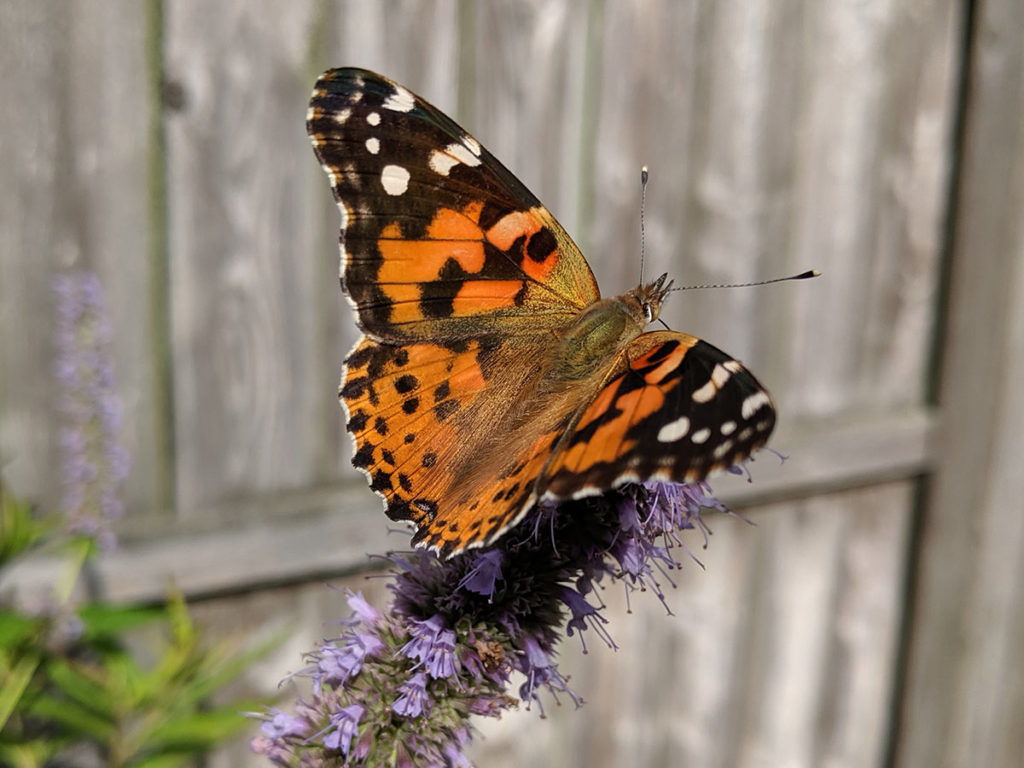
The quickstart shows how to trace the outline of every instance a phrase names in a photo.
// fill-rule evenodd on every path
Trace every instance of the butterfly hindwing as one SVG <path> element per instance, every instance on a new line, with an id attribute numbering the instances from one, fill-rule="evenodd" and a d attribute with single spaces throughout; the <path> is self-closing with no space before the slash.
<path id="1" fill-rule="evenodd" d="M 326 71 L 316 83 L 307 118 L 307 129 L 342 211 L 343 287 L 356 306 L 361 328 L 375 339 L 392 341 L 466 339 L 500 328 L 505 335 L 530 334 L 565 322 L 598 297 L 596 282 L 578 248 L 542 204 L 481 145 L 443 113 L 394 82 L 365 70 L 346 68 Z"/>
<path id="2" fill-rule="evenodd" d="M 562 498 L 589 495 L 626 483 L 655 479 L 681 483 L 702 480 L 710 473 L 733 466 L 764 445 L 775 424 L 775 410 L 769 394 L 741 363 L 696 337 L 680 332 L 661 331 L 644 333 L 629 344 L 605 386 L 587 406 L 548 467 L 541 484 L 549 497 Z"/>

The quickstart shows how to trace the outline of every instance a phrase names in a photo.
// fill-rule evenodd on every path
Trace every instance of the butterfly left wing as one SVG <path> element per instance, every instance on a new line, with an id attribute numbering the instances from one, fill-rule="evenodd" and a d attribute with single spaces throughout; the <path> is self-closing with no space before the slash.
<path id="1" fill-rule="evenodd" d="M 673 482 L 695 482 L 744 460 L 765 444 L 775 424 L 775 410 L 769 393 L 741 363 L 696 337 L 681 332 L 659 331 L 641 334 L 626 347 L 596 397 L 586 406 L 569 434 L 565 436 L 538 483 L 538 494 L 548 498 L 563 499 L 594 495 L 624 484 L 652 479 Z"/>
<path id="2" fill-rule="evenodd" d="M 599 298 L 596 280 L 577 246 L 537 198 L 483 146 L 441 111 L 388 78 L 357 68 L 338 68 L 322 73 L 315 86 L 307 115 L 307 130 L 342 213 L 342 285 L 357 309 L 360 328 L 373 339 L 389 343 L 460 341 L 497 333 L 502 337 L 543 334 L 568 322 L 581 310 Z"/>

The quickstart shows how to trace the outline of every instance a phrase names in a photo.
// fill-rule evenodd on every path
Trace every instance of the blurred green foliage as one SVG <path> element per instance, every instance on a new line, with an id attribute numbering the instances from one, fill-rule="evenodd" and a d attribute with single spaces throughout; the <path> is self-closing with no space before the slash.
<path id="1" fill-rule="evenodd" d="M 97 602 L 75 603 L 57 590 L 51 607 L 30 613 L 14 605 L 9 584 L 0 583 L 0 766 L 15 768 L 67 765 L 101 765 L 116 768 L 169 768 L 191 763 L 252 724 L 241 712 L 265 705 L 263 701 L 235 701 L 211 706 L 213 696 L 277 643 L 243 648 L 232 642 L 208 643 L 191 619 L 182 595 L 173 592 L 161 606 L 119 606 Z M 0 580 L 16 560 L 42 548 L 62 544 L 73 569 L 96 551 L 91 541 L 66 541 L 52 522 L 40 521 L 29 506 L 11 496 L 0 482 Z M 139 648 L 141 638 L 157 638 L 156 647 Z"/>

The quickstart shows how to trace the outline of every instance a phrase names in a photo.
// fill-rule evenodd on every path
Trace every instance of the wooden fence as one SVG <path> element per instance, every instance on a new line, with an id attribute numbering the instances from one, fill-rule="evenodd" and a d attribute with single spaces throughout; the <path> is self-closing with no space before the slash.
<path id="1" fill-rule="evenodd" d="M 380 594 L 380 581 L 363 582 L 367 553 L 401 545 L 347 458 L 348 444 L 335 395 L 341 359 L 355 330 L 337 287 L 337 214 L 304 132 L 305 108 L 315 75 L 329 66 L 358 65 L 384 72 L 451 112 L 539 195 L 584 248 L 608 296 L 638 280 L 638 168 L 651 167 L 646 224 L 649 265 L 685 283 L 747 281 L 817 267 L 824 275 L 815 282 L 673 295 L 664 318 L 742 358 L 777 397 L 782 423 L 772 444 L 791 459 L 756 461 L 753 485 L 727 478 L 715 487 L 758 525 L 712 518 L 713 542 L 668 598 L 674 615 L 640 595 L 628 616 L 617 589 L 606 593 L 617 653 L 593 643 L 585 657 L 567 640 L 560 658 L 588 704 L 486 722 L 475 753 L 480 766 L 1019 767 L 1024 743 L 1024 388 L 1024 7 L 1018 0 L 529 0 L 383 0 L 18 2 L 0 5 L 0 469 L 16 491 L 48 506 L 58 502 L 51 278 L 65 266 L 84 266 L 102 276 L 112 313 L 119 392 L 128 409 L 124 440 L 134 456 L 120 549 L 103 560 L 99 573 L 112 600 L 152 600 L 173 575 L 213 628 L 258 633 L 293 626 L 294 638 L 245 682 L 268 692 L 347 608 L 323 580 Z M 214 757 L 214 766 L 257 764 L 241 744 Z M 43 562 L 24 582 L 49 578 Z"/>

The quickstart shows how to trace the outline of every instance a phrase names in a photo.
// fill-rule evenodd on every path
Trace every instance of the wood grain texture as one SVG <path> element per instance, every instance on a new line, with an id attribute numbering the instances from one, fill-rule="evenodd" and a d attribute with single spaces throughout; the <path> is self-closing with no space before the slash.
<path id="1" fill-rule="evenodd" d="M 591 74 L 584 70 L 590 25 L 596 4 L 561 0 L 533 0 L 517 3 L 476 3 L 471 25 L 462 33 L 473 38 L 472 59 L 462 65 L 472 76 L 462 79 L 469 92 L 464 100 L 468 114 L 465 119 L 480 140 L 535 193 L 571 233 L 579 233 L 580 165 L 584 158 L 583 134 L 588 116 L 583 107 L 584 92 Z"/>
<path id="2" fill-rule="evenodd" d="M 339 464 L 341 433 L 334 393 L 337 375 L 327 317 L 335 310 L 325 296 L 336 272 L 336 256 L 324 248 L 313 226 L 322 211 L 322 180 L 311 156 L 302 121 L 311 85 L 307 60 L 317 4 L 223 3 L 197 11 L 190 3 L 165 3 L 166 74 L 183 92 L 183 108 L 167 120 L 174 365 L 177 433 L 179 515 L 184 519 L 205 518 L 211 505 L 229 498 L 304 486 L 334 476 Z"/>
<path id="3" fill-rule="evenodd" d="M 149 354 L 147 178 L 148 85 L 145 78 L 144 7 L 134 2 L 74 4 L 10 3 L 0 10 L 0 65 L 6 74 L 0 86 L 0 166 L 5 170 L 0 201 L 0 470 L 16 491 L 53 510 L 60 501 L 58 434 L 60 419 L 55 406 L 54 359 L 55 299 L 52 289 L 53 278 L 61 269 L 78 268 L 95 272 L 102 281 L 114 334 L 113 349 L 118 394 L 126 410 L 122 441 L 134 458 L 125 496 L 136 517 L 151 520 L 155 510 L 153 422 L 155 415 L 152 361 Z"/>
<path id="4" fill-rule="evenodd" d="M 941 396 L 944 430 L 939 463 L 922 528 L 919 581 L 911 638 L 907 692 L 903 704 L 904 734 L 899 744 L 898 765 L 912 768 L 986 765 L 1001 768 L 1019 766 L 1024 746 L 1024 570 L 1024 484 L 1018 462 L 1024 446 L 1024 369 L 1021 354 L 1024 344 L 1024 158 L 1024 7 L 1010 0 L 979 4 L 971 66 L 961 182 L 957 199 L 949 316 Z"/>
<path id="5" fill-rule="evenodd" d="M 636 170 L 646 162 L 652 171 L 648 195 L 648 252 L 653 274 L 667 268 L 681 284 L 732 282 L 778 276 L 816 266 L 824 274 L 816 282 L 727 291 L 695 291 L 671 298 L 664 313 L 671 324 L 704 337 L 745 360 L 780 400 L 784 419 L 916 403 L 920 399 L 926 354 L 919 341 L 931 328 L 953 87 L 955 2 L 947 0 L 893 4 L 787 2 L 617 3 L 606 6 L 595 174 L 591 260 L 615 265 L 622 286 L 636 281 Z"/>

